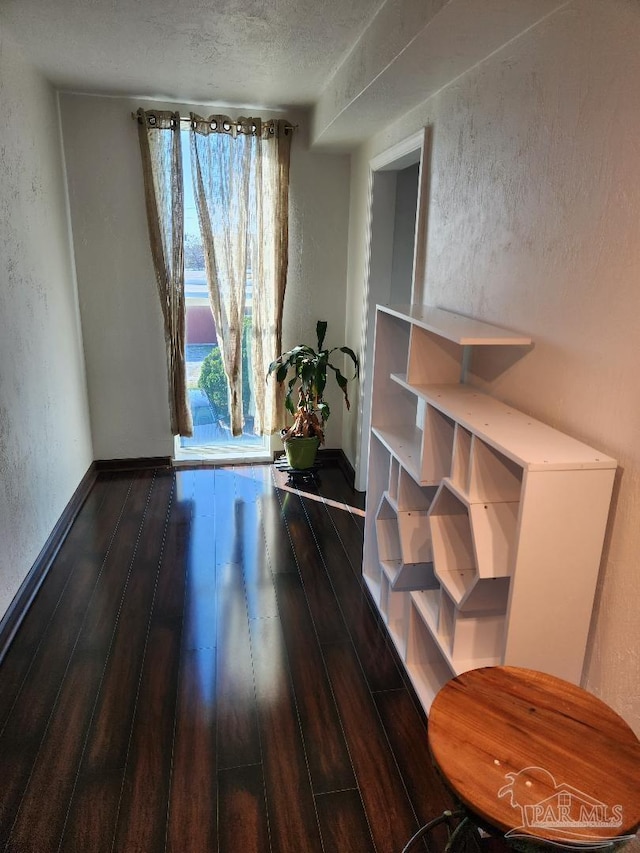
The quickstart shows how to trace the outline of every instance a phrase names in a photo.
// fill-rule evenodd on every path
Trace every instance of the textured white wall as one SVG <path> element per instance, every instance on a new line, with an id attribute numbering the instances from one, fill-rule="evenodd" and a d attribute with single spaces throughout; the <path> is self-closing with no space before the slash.
<path id="1" fill-rule="evenodd" d="M 131 99 L 65 95 L 60 97 L 74 236 L 78 283 L 85 344 L 95 456 L 100 459 L 171 455 L 173 450 L 167 407 L 167 385 L 162 320 L 148 240 L 137 127 L 130 114 L 140 106 L 160 106 Z M 315 344 L 315 320 L 329 320 L 328 343 L 343 344 L 349 190 L 349 158 L 308 152 L 304 115 L 298 118 L 301 128 L 293 143 L 291 166 L 290 266 L 282 342 L 285 349 L 303 340 Z M 342 411 L 337 398 L 327 432 L 327 447 L 339 447 L 342 428 Z M 191 108 L 206 114 L 222 112 L 234 115 L 243 112 L 232 108 L 183 106 L 180 111 L 186 116 Z"/>
<path id="2" fill-rule="evenodd" d="M 290 188 L 289 274 L 283 322 L 283 348 L 287 349 L 301 342 L 316 346 L 316 320 L 327 319 L 328 327 L 325 345 L 331 347 L 352 344 L 346 335 L 345 309 L 347 286 L 347 257 L 350 165 L 348 156 L 315 153 L 308 150 L 307 117 L 299 116 L 299 132 L 292 145 Z M 355 421 L 355 406 L 348 413 L 334 379 L 328 376 L 326 399 L 332 410 L 325 432 L 325 447 L 340 448 L 343 424 Z M 351 401 L 357 400 L 356 384 L 351 382 L 348 390 Z M 353 375 L 350 361 L 345 361 L 344 370 L 349 377 Z M 342 365 L 342 354 L 332 360 L 337 367 Z"/>
<path id="3" fill-rule="evenodd" d="M 85 348 L 94 452 L 97 459 L 167 456 L 173 452 L 168 409 L 168 393 L 163 324 L 149 246 L 136 124 L 130 116 L 133 105 L 117 99 L 61 95 L 60 100 L 80 305 Z"/>
<path id="4" fill-rule="evenodd" d="M 21 54 L 4 29 L 0 33 L 0 101 L 2 108 L 0 139 L 0 614 L 5 611 L 92 460 L 92 454 L 83 358 L 68 221 L 56 94 Z"/>
<path id="5" fill-rule="evenodd" d="M 535 349 L 514 363 L 477 360 L 475 381 L 499 397 L 618 458 L 620 467 L 615 507 L 610 523 L 585 672 L 584 684 L 611 704 L 640 732 L 640 573 L 637 566 L 640 549 L 640 408 L 636 386 L 640 351 L 640 116 L 636 86 L 640 76 L 640 6 L 626 0 L 576 0 L 379 134 L 358 152 L 353 163 L 352 217 L 363 223 L 366 209 L 365 175 L 367 160 L 425 124 L 434 128 L 425 301 L 532 334 Z M 351 232 L 349 305 L 360 303 L 364 277 L 364 235 Z"/>

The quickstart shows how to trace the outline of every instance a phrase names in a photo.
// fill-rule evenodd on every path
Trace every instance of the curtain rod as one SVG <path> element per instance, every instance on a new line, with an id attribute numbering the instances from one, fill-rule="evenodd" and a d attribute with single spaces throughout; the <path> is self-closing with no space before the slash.
<path id="1" fill-rule="evenodd" d="M 180 116 L 180 124 L 186 124 L 190 127 L 192 123 L 190 117 Z M 286 122 L 286 129 L 293 131 L 298 129 L 299 125 L 297 124 L 293 124 Z M 139 121 L 139 115 L 135 112 L 131 112 L 131 119 Z M 264 125 L 272 121 L 277 121 L 280 119 L 260 119 Z M 238 120 L 229 119 L 232 124 L 238 124 Z M 246 117 L 249 118 L 254 118 L 252 117 Z"/>

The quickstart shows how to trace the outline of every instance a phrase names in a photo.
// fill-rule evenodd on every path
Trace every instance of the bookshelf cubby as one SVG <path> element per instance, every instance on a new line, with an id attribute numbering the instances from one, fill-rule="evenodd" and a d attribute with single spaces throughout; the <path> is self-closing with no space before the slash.
<path id="1" fill-rule="evenodd" d="M 529 346 L 530 338 L 441 309 L 421 306 L 377 306 L 363 570 L 364 581 L 381 614 L 426 712 L 442 684 L 458 673 L 480 666 L 507 664 L 542 670 L 576 683 L 580 681 L 616 466 L 615 460 L 463 382 L 473 346 Z"/>
<path id="2" fill-rule="evenodd" d="M 392 500 L 388 492 L 383 492 L 376 515 L 376 538 L 380 568 L 390 588 L 395 591 L 437 587 L 433 565 L 431 538 L 427 521 L 427 508 L 399 510 Z"/>

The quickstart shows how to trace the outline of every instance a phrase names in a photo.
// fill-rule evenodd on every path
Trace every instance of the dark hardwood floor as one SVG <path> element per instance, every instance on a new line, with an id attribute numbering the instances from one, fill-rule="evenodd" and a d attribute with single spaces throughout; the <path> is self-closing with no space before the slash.
<path id="1" fill-rule="evenodd" d="M 419 826 L 451 804 L 431 766 L 424 721 L 360 581 L 363 528 L 361 496 L 349 489 L 338 469 L 323 470 L 321 486 L 300 493 L 272 466 L 239 466 L 234 468 L 160 469 L 99 475 L 0 669 L 0 850 L 22 853 L 127 851 L 133 853 L 247 853 L 267 851 L 274 853 L 398 853 Z"/>

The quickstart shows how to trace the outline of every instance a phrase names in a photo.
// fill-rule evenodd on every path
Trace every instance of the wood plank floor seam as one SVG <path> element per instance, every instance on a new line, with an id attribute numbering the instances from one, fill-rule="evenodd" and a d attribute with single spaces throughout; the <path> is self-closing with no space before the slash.
<path id="1" fill-rule="evenodd" d="M 232 765 L 227 767 L 221 768 L 218 772 L 234 771 L 249 768 L 263 767 L 262 761 L 244 764 Z"/>
<path id="2" fill-rule="evenodd" d="M 345 733 L 344 726 L 336 700 L 327 668 L 326 661 L 322 652 L 322 645 L 319 638 L 316 626 L 312 617 L 311 624 L 316 638 L 316 642 L 320 651 L 320 654 L 322 659 L 323 665 L 327 679 L 328 687 L 331 694 L 337 717 L 338 722 L 345 744 L 350 765 L 353 772 L 356 784 L 354 788 L 344 789 L 345 790 L 356 790 L 362 806 L 369 829 L 369 833 L 372 839 L 371 829 L 364 807 L 364 803 L 362 799 L 362 795 L 358 784 L 353 761 L 351 755 L 347 738 Z M 331 792 L 314 792 L 314 797 L 323 795 Z M 307 600 L 307 607 L 308 605 L 308 600 L 306 591 L 304 589 L 304 583 L 302 586 L 304 595 Z M 320 824 L 317 806 L 316 806 L 316 815 Z M 280 493 L 278 490 L 278 497 L 280 501 Z M 272 477 L 274 476 L 274 472 L 272 470 Z M 295 562 L 299 565 L 297 558 Z M 327 853 L 331 853 L 331 851 L 327 851 Z M 283 516 L 286 518 L 283 511 Z M 321 832 L 321 838 L 322 836 L 322 830 Z M 299 491 L 298 496 L 299 498 Z M 295 554 L 295 547 L 294 552 Z"/>
<path id="3" fill-rule="evenodd" d="M 289 681 L 290 690 L 301 740 L 303 757 L 311 790 L 312 792 L 311 779 L 308 758 L 301 726 L 299 711 L 291 678 L 290 670 L 287 663 L 287 674 Z M 266 786 L 267 779 L 266 772 L 264 772 L 265 785 L 265 794 L 267 806 L 267 817 L 269 829 L 270 841 L 272 845 L 272 833 L 271 828 L 274 822 L 275 815 L 271 814 L 269 808 L 270 797 Z M 260 747 L 262 756 L 262 766 L 264 771 L 265 767 L 265 759 L 263 749 L 263 737 L 259 726 Z M 316 814 L 317 829 L 322 843 L 317 811 Z M 252 658 L 254 653 L 253 637 L 251 638 Z M 311 798 L 313 802 L 313 795 L 311 791 Z M 277 621 L 279 626 L 279 617 Z"/>
<path id="4" fill-rule="evenodd" d="M 307 777 L 312 790 L 312 786 L 309 762 L 300 717 L 300 713 L 294 685 L 292 680 L 290 662 L 285 648 L 284 654 L 285 668 L 295 712 L 302 748 L 302 752 L 306 769 Z M 255 625 L 259 622 L 270 623 L 278 626 L 279 631 L 281 631 L 280 622 L 280 615 L 268 617 L 269 618 L 264 620 L 248 620 Z M 251 654 L 254 668 L 254 685 L 257 691 L 255 668 L 256 664 L 255 659 L 255 653 L 253 637 L 254 632 L 252 630 L 250 637 Z M 269 819 L 269 799 L 268 792 L 266 797 L 267 807 L 267 817 L 269 821 L 269 831 L 271 840 L 271 827 L 273 821 Z M 265 762 L 262 739 L 262 735 L 259 727 L 260 746 L 262 757 L 262 763 L 264 769 Z M 316 809 L 316 821 L 318 825 L 318 831 L 320 835 L 320 842 L 322 845 L 322 839 L 318 817 Z"/>
<path id="5" fill-rule="evenodd" d="M 258 741 L 261 760 L 260 765 L 262 770 L 263 792 L 265 807 L 265 813 L 266 827 L 269 849 L 269 853 L 273 850 L 272 842 L 273 832 L 272 826 L 273 818 L 269 812 L 269 798 L 267 790 L 267 782 L 265 770 L 265 763 L 263 741 L 259 717 L 258 704 L 258 694 L 256 678 L 254 652 L 250 626 L 249 611 L 246 586 L 246 582 L 243 573 L 242 577 L 245 596 L 245 603 L 247 615 L 247 620 L 249 624 L 249 644 L 253 681 L 254 700 L 256 706 L 257 720 L 258 724 L 257 729 Z"/>
<path id="6" fill-rule="evenodd" d="M 114 625 L 111 642 L 105 658 L 103 669 L 88 725 L 86 734 L 77 768 L 76 776 L 71 793 L 59 843 L 58 850 L 62 847 L 66 827 L 73 803 L 77 784 L 81 771 L 90 733 L 103 685 L 105 675 L 108 666 L 114 639 L 119 623 L 119 618 L 127 588 L 127 583 L 125 583 L 119 608 Z M 156 569 L 156 579 L 161 563 L 171 502 L 171 498 L 165 518 L 164 532 Z M 140 536 L 138 540 L 130 561 L 129 575 L 135 559 Z M 155 475 L 145 509 L 145 515 L 151 499 L 151 493 L 155 480 Z M 145 521 L 143 516 L 140 532 Z M 126 767 L 126 760 L 123 769 L 123 774 Z M 175 488 L 175 482 L 172 491 L 172 495 Z"/>
<path id="7" fill-rule="evenodd" d="M 354 791 L 359 791 L 358 785 L 352 787 L 335 789 L 324 791 L 314 793 L 314 797 L 318 798 L 331 795 Z"/>
<path id="8" fill-rule="evenodd" d="M 218 768 L 217 773 L 219 783 L 227 775 L 240 771 L 260 767 L 262 780 L 262 796 L 265 807 L 264 812 L 268 850 L 263 853 L 269 853 L 272 849 L 272 829 L 268 806 L 267 788 L 264 770 L 264 757 L 262 739 L 259 722 L 257 719 L 257 740 L 260 762 L 241 763 L 237 764 L 233 763 Z M 251 669 L 251 688 L 253 696 L 253 702 L 257 712 L 258 701 L 254 657 L 251 636 L 248 600 L 244 573 L 240 571 L 242 582 L 245 616 L 248 629 L 249 658 Z M 216 724 L 216 753 L 219 754 L 220 748 L 219 740 L 220 736 L 220 728 Z M 220 799 L 218 796 L 218 808 L 217 819 L 218 833 L 221 833 Z M 236 566 L 241 569 L 242 561 L 226 560 L 226 566 Z M 218 471 L 215 479 L 216 499 L 218 498 Z M 235 480 L 234 482 L 234 494 L 238 497 Z"/>
<path id="9" fill-rule="evenodd" d="M 329 506 L 323 497 L 322 502 L 323 504 L 330 523 L 334 531 L 335 535 L 343 549 L 345 553 L 345 557 L 355 574 L 359 574 L 360 566 L 354 566 L 352 562 L 345 544 L 336 525 L 335 525 L 333 517 L 329 511 Z M 304 502 L 304 495 L 301 494 L 301 498 Z M 345 503 L 345 509 L 349 511 L 348 507 Z"/>
<path id="10" fill-rule="evenodd" d="M 372 702 L 376 710 L 380 725 L 380 729 L 383 731 L 387 741 L 390 753 L 398 771 L 399 778 L 401 779 L 406 795 L 407 799 L 416 821 L 416 829 L 419 824 L 419 820 L 402 775 L 396 756 L 380 715 L 374 699 L 374 692 L 370 687 L 367 682 L 360 658 L 356 652 L 356 659 L 362 671 L 363 677 Z M 313 539 L 320 554 L 320 557 L 327 571 L 327 566 L 322 549 L 308 514 L 306 505 L 303 494 L 298 489 L 298 493 L 303 507 L 304 512 L 307 518 Z M 339 598 L 336 594 L 336 599 L 338 603 L 338 607 L 341 607 Z M 351 635 L 351 641 L 353 644 L 353 638 Z M 348 627 L 348 620 L 345 620 Z"/>
<path id="11" fill-rule="evenodd" d="M 310 519 L 303 495 L 299 491 L 299 498 L 311 532 L 314 541 L 336 599 L 337 605 L 341 613 L 351 640 L 358 656 L 363 672 L 362 660 L 358 652 L 358 648 L 354 641 L 353 628 L 350 627 L 350 620 L 346 618 L 342 604 L 336 590 L 335 584 L 327 565 L 322 548 L 318 540 L 312 523 Z M 380 629 L 380 635 L 384 640 L 384 645 L 390 651 L 389 646 L 388 635 L 385 628 Z M 398 679 L 402 678 L 394 660 L 394 666 Z M 360 578 L 358 584 L 361 591 L 363 590 L 363 585 Z M 367 606 L 371 608 L 369 598 L 366 598 Z M 372 610 L 372 616 L 375 616 Z"/>
<path id="12" fill-rule="evenodd" d="M 287 534 L 289 543 L 293 552 L 294 558 L 298 571 L 300 571 L 300 567 L 296 553 L 288 523 L 284 511 L 280 492 L 274 481 L 274 489 L 276 493 L 277 498 L 280 505 L 280 511 L 284 524 Z"/>
<path id="13" fill-rule="evenodd" d="M 189 505 L 188 518 L 184 521 L 189 533 L 185 540 L 194 550 L 184 568 L 185 581 L 179 628 L 180 636 L 171 732 L 171 748 L 162 851 L 181 853 L 185 850 L 213 850 L 219 827 L 218 804 L 218 786 L 215 754 L 216 714 L 207 704 L 207 696 L 202 695 L 200 679 L 205 669 L 211 694 L 216 678 L 217 643 L 201 643 L 202 636 L 195 630 L 193 621 L 201 612 L 197 605 L 204 605 L 211 615 L 209 598 L 213 599 L 213 612 L 217 605 L 215 555 L 209 554 L 206 562 L 208 586 L 202 587 L 202 564 L 199 552 L 204 541 L 197 535 L 201 524 L 206 532 L 204 543 L 210 545 L 215 542 L 216 520 L 214 514 L 204 516 L 196 512 L 195 480 L 178 473 L 177 480 L 183 488 L 191 481 L 192 489 L 190 495 L 179 495 L 179 501 Z"/>
<path id="14" fill-rule="evenodd" d="M 106 654 L 103 668 L 87 727 L 86 734 L 77 767 L 77 771 L 71 792 L 59 843 L 58 850 L 62 846 L 67 824 L 73 803 L 78 781 L 80 775 L 93 722 L 103 686 L 105 674 L 109 664 L 114 640 L 118 627 L 123 604 L 127 592 L 128 584 L 132 569 L 137 556 L 141 536 L 156 480 L 155 473 L 150 487 L 145 506 L 145 511 L 141 520 L 138 537 L 129 563 L 129 567 L 113 629 L 110 643 Z M 156 569 L 159 570 L 162 550 L 162 545 Z M 168 514 L 168 509 L 165 518 L 165 531 Z M 124 774 L 125 763 L 122 769 Z"/>
<path id="15" fill-rule="evenodd" d="M 164 850 L 167 851 L 170 843 L 171 813 L 171 798 L 173 781 L 174 764 L 176 748 L 176 733 L 178 722 L 179 691 L 177 689 L 174 706 L 169 771 L 168 794 L 166 806 L 165 837 Z M 183 600 L 182 615 L 180 627 L 180 653 L 178 671 L 177 677 L 179 686 L 185 663 L 183 655 L 185 638 L 184 635 L 184 628 L 185 612 L 187 605 L 187 597 L 186 593 Z M 167 510 L 167 525 L 168 527 L 170 505 Z M 151 622 L 151 613 L 148 621 Z M 191 524 L 192 517 L 188 520 Z M 198 649 L 195 651 L 201 651 L 204 649 Z"/>
<path id="16" fill-rule="evenodd" d="M 344 741 L 351 768 L 354 773 L 354 780 L 357 782 L 354 788 L 349 787 L 341 790 L 350 790 L 354 789 L 359 790 L 351 756 L 349 752 L 349 748 L 340 714 L 335 698 L 326 666 L 326 662 L 322 653 L 322 644 L 320 643 L 316 629 L 312 618 L 311 621 L 311 626 L 316 638 L 316 642 L 320 651 L 320 655 L 327 680 L 328 688 L 331 694 L 339 727 Z M 315 796 L 323 793 L 331 793 L 327 791 L 319 792 L 314 791 Z M 303 593 L 304 595 L 304 586 Z"/>
<path id="17" fill-rule="evenodd" d="M 320 646 L 321 653 L 330 689 L 336 709 L 339 722 L 342 731 L 354 776 L 356 784 L 354 788 L 357 794 L 368 830 L 370 842 L 373 846 L 373 850 L 377 851 L 371 823 L 366 808 L 361 788 L 351 752 L 349 742 L 333 687 L 327 665 L 326 659 L 322 650 L 322 646 Z M 344 791 L 324 792 L 325 794 L 334 793 L 345 793 L 348 789 L 344 789 Z M 322 794 L 318 794 L 315 796 L 322 796 Z"/>
<path id="18" fill-rule="evenodd" d="M 291 683 L 291 688 L 294 700 L 296 710 L 298 725 L 301 735 L 306 765 L 312 792 L 315 798 L 314 787 L 304 735 L 303 727 L 300 714 L 299 700 L 296 696 L 295 684 L 293 682 L 290 658 L 285 650 L 287 662 L 288 675 Z M 286 515 L 283 511 L 280 491 L 276 489 L 276 491 L 281 508 L 282 517 L 283 517 L 298 570 L 298 575 L 300 578 L 300 565 L 286 519 Z M 324 851 L 324 844 L 321 824 L 317 807 L 314 798 L 314 808 L 320 834 L 320 840 Z M 312 618 L 311 623 L 318 645 L 318 634 Z M 344 733 L 336 705 L 336 712 L 341 730 L 344 738 Z M 308 606 L 308 601 L 304 585 L 302 584 L 303 593 Z M 278 593 L 276 587 L 276 598 L 278 602 L 279 613 L 280 611 L 280 603 L 278 599 Z M 348 747 L 345 740 L 345 744 L 348 754 Z M 350 761 L 352 770 L 354 764 Z M 326 851 L 326 853 L 331 853 L 331 851 Z"/>
<path id="19" fill-rule="evenodd" d="M 117 837 L 117 831 L 122 799 L 122 794 L 124 790 L 126 774 L 126 768 L 128 764 L 129 753 L 133 731 L 133 727 L 136 715 L 139 696 L 140 686 L 142 682 L 147 647 L 157 588 L 157 583 L 158 577 L 156 573 L 156 579 L 155 583 L 151 609 L 149 615 L 147 630 L 138 683 L 138 688 L 134 705 L 134 710 L 130 733 L 129 742 L 125 759 L 125 770 L 121 790 L 120 797 L 116 811 L 116 818 L 113 830 L 113 838 L 111 847 L 114 851 Z M 158 564 L 158 570 L 161 565 L 166 541 L 166 535 L 168 527 L 168 520 L 174 493 L 175 493 L 175 477 L 174 484 L 171 496 L 167 510 L 166 519 Z"/>

